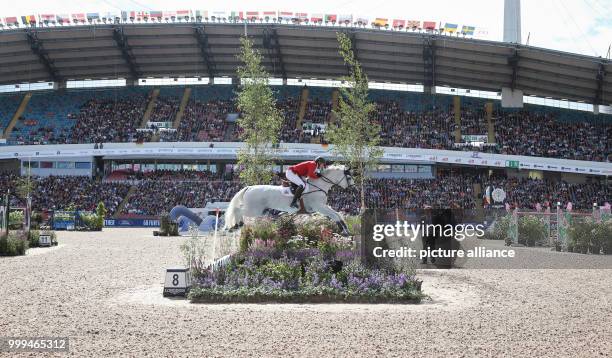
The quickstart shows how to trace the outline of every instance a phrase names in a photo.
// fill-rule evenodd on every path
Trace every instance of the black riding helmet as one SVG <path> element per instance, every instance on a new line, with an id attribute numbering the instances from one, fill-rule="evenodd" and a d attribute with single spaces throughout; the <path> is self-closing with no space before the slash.
<path id="1" fill-rule="evenodd" d="M 319 164 L 321 163 L 325 165 L 327 164 L 325 158 L 324 158 L 320 156 L 316 157 L 314 161 L 315 161 L 315 163 Z"/>

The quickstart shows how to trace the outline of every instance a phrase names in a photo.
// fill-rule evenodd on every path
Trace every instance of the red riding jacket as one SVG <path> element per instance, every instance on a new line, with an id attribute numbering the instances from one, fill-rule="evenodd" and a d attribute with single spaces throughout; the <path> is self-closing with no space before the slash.
<path id="1" fill-rule="evenodd" d="M 302 177 L 306 177 L 306 176 L 311 178 L 314 179 L 318 178 L 318 177 L 315 172 L 317 168 L 317 164 L 313 161 L 306 161 L 289 167 L 288 170 L 289 169 L 296 174 Z"/>

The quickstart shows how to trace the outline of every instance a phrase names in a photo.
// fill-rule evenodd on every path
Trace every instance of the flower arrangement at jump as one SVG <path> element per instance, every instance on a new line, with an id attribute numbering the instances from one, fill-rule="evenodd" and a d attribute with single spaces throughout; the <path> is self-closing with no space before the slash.
<path id="1" fill-rule="evenodd" d="M 421 282 L 416 279 L 414 269 L 400 269 L 392 267 L 381 267 L 375 268 L 364 265 L 354 249 L 353 239 L 333 233 L 333 223 L 327 219 L 315 218 L 299 224 L 294 224 L 291 217 L 287 216 L 273 222 L 265 220 L 243 228 L 240 239 L 240 252 L 230 256 L 225 264 L 215 269 L 200 264 L 191 265 L 195 283 L 189 294 L 190 301 L 203 303 L 240 302 L 290 302 L 295 303 L 312 302 L 417 303 L 424 297 L 420 289 Z"/>

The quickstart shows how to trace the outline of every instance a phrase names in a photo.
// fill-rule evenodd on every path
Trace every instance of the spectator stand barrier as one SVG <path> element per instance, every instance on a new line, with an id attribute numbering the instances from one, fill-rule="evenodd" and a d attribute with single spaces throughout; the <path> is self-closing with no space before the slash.
<path id="1" fill-rule="evenodd" d="M 54 211 L 52 217 L 52 228 L 55 230 L 74 230 L 77 224 L 77 212 L 73 211 Z"/>

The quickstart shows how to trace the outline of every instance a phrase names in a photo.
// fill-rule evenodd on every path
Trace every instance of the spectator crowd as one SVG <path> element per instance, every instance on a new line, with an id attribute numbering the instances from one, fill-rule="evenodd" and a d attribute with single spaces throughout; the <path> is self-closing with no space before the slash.
<path id="1" fill-rule="evenodd" d="M 578 122 L 563 122 L 556 118 L 556 112 L 508 111 L 496 111 L 493 120 L 496 142 L 492 145 L 478 148 L 468 145 L 457 145 L 455 134 L 457 128 L 452 107 L 435 107 L 424 110 L 405 110 L 403 105 L 394 100 L 379 99 L 375 103 L 376 110 L 370 115 L 381 127 L 381 144 L 385 146 L 416 148 L 458 150 L 476 150 L 504 154 L 537 156 L 581 160 L 607 161 L 612 147 L 612 123 L 582 121 Z M 161 131 L 157 137 L 148 132 L 138 131 L 148 100 L 148 95 L 140 94 L 110 99 L 90 99 L 82 105 L 79 112 L 67 115 L 75 123 L 72 128 L 56 128 L 49 125 L 33 128 L 28 137 L 20 136 L 17 143 L 86 143 L 144 141 L 158 140 L 165 141 L 230 141 L 239 140 L 239 127 L 228 121 L 228 114 L 238 114 L 234 100 L 207 100 L 189 99 L 178 128 L 174 131 Z M 304 117 L 299 121 L 300 102 L 297 97 L 278 98 L 277 105 L 282 114 L 284 121 L 279 137 L 281 142 L 292 143 L 324 143 L 324 134 L 304 131 L 302 124 L 330 123 L 332 102 L 324 98 L 309 98 L 304 109 Z M 487 135 L 488 129 L 483 108 L 479 105 L 464 104 L 461 111 L 461 135 Z M 168 122 L 174 120 L 180 104 L 178 97 L 158 97 L 150 119 L 151 122 Z"/>
<path id="2" fill-rule="evenodd" d="M 121 203 L 125 201 L 125 205 L 120 214 L 155 216 L 167 212 L 178 203 L 189 207 L 203 207 L 207 202 L 228 201 L 244 186 L 234 179 L 225 180 L 225 175 L 206 172 L 161 170 L 144 174 L 130 174 L 121 181 L 103 181 L 80 177 L 57 177 L 33 178 L 32 200 L 35 210 L 46 211 L 73 209 L 93 210 L 100 200 L 105 203 L 110 215 L 116 214 Z M 506 202 L 513 207 L 531 210 L 561 202 L 564 206 L 571 202 L 575 210 L 591 210 L 593 202 L 599 205 L 612 201 L 612 187 L 608 184 L 597 182 L 575 184 L 523 178 L 481 178 L 466 174 L 441 175 L 434 179 L 368 179 L 366 183 L 366 208 L 451 208 L 474 209 L 477 205 L 474 189 L 476 184 L 481 184 L 482 190 L 488 187 L 504 189 L 507 195 Z M 347 190 L 331 189 L 328 200 L 331 207 L 340 211 L 353 214 L 358 212 L 360 205 L 358 190 L 354 187 Z M 17 193 L 19 177 L 13 174 L 2 173 L 0 177 L 1 188 L 10 188 L 12 193 Z M 11 199 L 11 205 L 24 206 L 24 198 L 19 194 Z M 124 200 L 128 194 L 130 186 L 134 187 L 128 200 Z"/>

